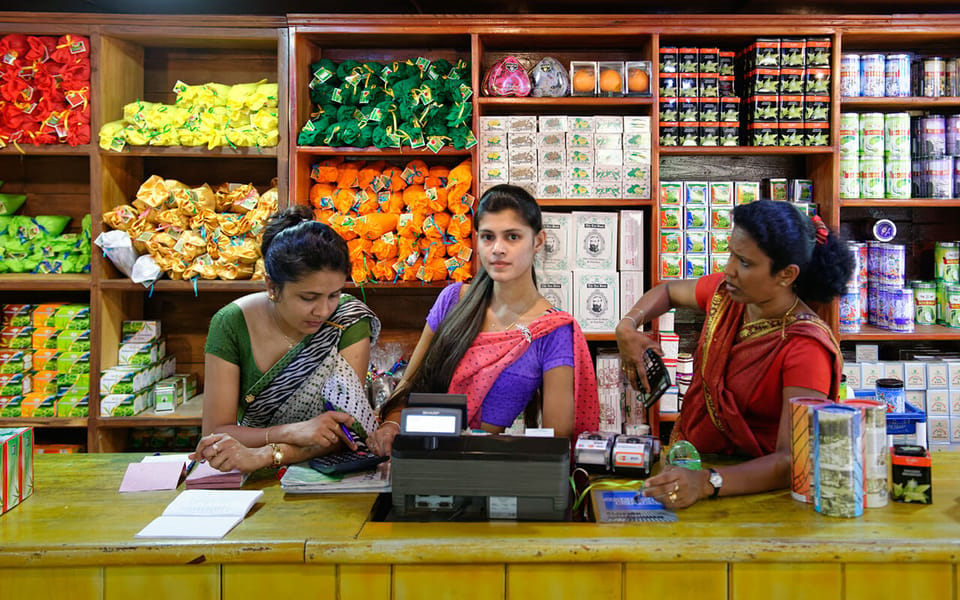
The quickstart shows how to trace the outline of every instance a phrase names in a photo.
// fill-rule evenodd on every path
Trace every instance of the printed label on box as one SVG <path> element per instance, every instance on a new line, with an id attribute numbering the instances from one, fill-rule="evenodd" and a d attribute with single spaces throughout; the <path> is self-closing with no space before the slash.
<path id="1" fill-rule="evenodd" d="M 589 271 L 574 271 L 575 299 L 575 310 L 574 315 L 583 331 L 594 332 L 610 332 L 614 330 L 620 317 L 618 298 L 619 292 L 619 278 L 617 272 L 599 272 L 591 270 Z"/>
<path id="2" fill-rule="evenodd" d="M 611 271 L 616 269 L 618 218 L 617 213 L 572 212 L 574 220 L 576 246 L 575 247 L 575 264 L 577 269 L 593 269 L 603 271 Z"/>
<path id="3" fill-rule="evenodd" d="M 537 285 L 541 295 L 555 307 L 566 312 L 573 314 L 572 289 L 573 283 L 572 272 L 568 271 L 561 272 L 557 271 L 546 271 L 537 273 Z"/>

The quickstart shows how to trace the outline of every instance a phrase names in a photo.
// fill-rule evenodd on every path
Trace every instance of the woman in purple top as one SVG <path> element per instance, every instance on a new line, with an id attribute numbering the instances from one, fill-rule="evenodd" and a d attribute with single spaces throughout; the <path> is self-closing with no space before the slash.
<path id="1" fill-rule="evenodd" d="M 543 390 L 542 426 L 553 429 L 557 437 L 574 437 L 582 431 L 598 427 L 598 408 L 596 380 L 585 339 L 573 317 L 553 307 L 537 290 L 532 260 L 545 241 L 539 206 L 530 194 L 517 186 L 499 185 L 488 190 L 481 200 L 476 215 L 480 268 L 471 285 L 454 284 L 443 290 L 429 313 L 424 331 L 413 353 L 403 380 L 381 410 L 382 423 L 398 427 L 381 427 L 367 439 L 369 447 L 381 456 L 389 453 L 399 428 L 398 419 L 411 391 L 466 393 L 469 427 L 499 433 L 514 422 L 538 390 Z"/>

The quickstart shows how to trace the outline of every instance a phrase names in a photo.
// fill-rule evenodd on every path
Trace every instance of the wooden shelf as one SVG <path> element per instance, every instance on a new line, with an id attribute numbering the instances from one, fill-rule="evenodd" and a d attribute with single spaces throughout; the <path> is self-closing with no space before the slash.
<path id="1" fill-rule="evenodd" d="M 69 156 L 89 156 L 92 146 L 88 144 L 86 145 L 72 146 L 65 144 L 54 144 L 36 145 L 28 143 L 15 145 L 11 143 L 5 147 L 0 148 L 0 156 L 5 155 Z"/>
<path id="2" fill-rule="evenodd" d="M 265 290 L 265 283 L 261 280 L 197 280 L 195 288 L 193 281 L 161 279 L 153 283 L 153 292 L 179 292 L 183 293 L 204 292 L 234 292 L 238 293 L 260 291 Z M 128 279 L 108 279 L 100 281 L 100 288 L 105 289 L 135 292 L 149 292 L 151 288 L 135 283 Z"/>
<path id="3" fill-rule="evenodd" d="M 386 282 L 375 282 L 360 284 L 350 282 L 345 287 L 346 290 L 352 293 L 361 289 L 370 290 L 375 290 L 379 292 L 399 291 L 403 293 L 415 292 L 421 290 L 426 293 L 433 294 L 451 284 L 453 280 L 443 280 L 439 281 L 426 282 L 418 281 L 399 281 L 394 283 Z"/>
<path id="4" fill-rule="evenodd" d="M 728 155 L 826 155 L 834 153 L 833 146 L 775 147 L 749 146 L 659 146 L 659 155 L 664 156 Z"/>
<path id="5" fill-rule="evenodd" d="M 567 97 L 481 97 L 476 100 L 480 106 L 487 107 L 560 109 L 566 107 L 580 107 L 639 106 L 654 105 L 653 97 L 647 96 L 604 97 L 569 96 Z"/>
<path id="6" fill-rule="evenodd" d="M 842 108 L 861 108 L 903 110 L 936 109 L 950 109 L 960 107 L 960 97 L 941 97 L 937 98 L 927 97 L 841 97 L 841 104 Z"/>
<path id="7" fill-rule="evenodd" d="M 6 273 L 0 275 L 0 291 L 89 291 L 91 287 L 91 276 L 87 274 L 20 274 Z"/>
<path id="8" fill-rule="evenodd" d="M 616 341 L 616 336 L 614 332 L 601 332 L 593 333 L 585 332 L 584 335 L 588 342 L 599 342 Z"/>
<path id="9" fill-rule="evenodd" d="M 174 412 L 166 414 L 155 414 L 152 409 L 131 417 L 98 417 L 97 422 L 99 427 L 114 428 L 164 426 L 201 426 L 203 399 L 202 394 L 196 396 L 180 406 Z"/>
<path id="10" fill-rule="evenodd" d="M 960 329 L 950 328 L 940 325 L 917 325 L 913 333 L 894 332 L 868 325 L 862 325 L 860 333 L 840 333 L 840 341 L 921 341 L 925 340 L 938 341 L 960 341 Z"/>
<path id="11" fill-rule="evenodd" d="M 647 206 L 653 206 L 654 202 L 652 199 L 607 199 L 573 198 L 560 199 L 548 198 L 538 198 L 537 203 L 543 207 L 584 207 L 599 208 L 606 207 L 629 208 Z"/>
<path id="12" fill-rule="evenodd" d="M 674 422 L 678 420 L 679 416 L 679 412 L 666 412 L 668 413 L 661 412 L 659 415 L 659 422 Z"/>
<path id="13" fill-rule="evenodd" d="M 426 148 L 414 149 L 409 147 L 393 148 L 384 148 L 368 147 L 364 148 L 348 147 L 306 146 L 296 146 L 296 153 L 302 155 L 327 156 L 381 157 L 402 156 L 420 157 L 435 156 L 448 156 L 467 157 L 472 156 L 471 150 L 460 150 L 450 147 L 444 147 L 436 153 Z"/>
<path id="14" fill-rule="evenodd" d="M 134 146 L 126 145 L 122 151 L 118 152 L 106 150 L 101 150 L 101 155 L 118 156 L 159 157 L 219 158 L 227 156 L 237 158 L 276 158 L 278 154 L 278 147 L 235 147 L 225 146 L 209 149 L 205 146 Z"/>
<path id="15" fill-rule="evenodd" d="M 47 428 L 87 428 L 89 419 L 80 417 L 73 418 L 65 417 L 7 417 L 5 418 L 0 418 L 0 427 L 24 427 Z"/>
<path id="16" fill-rule="evenodd" d="M 839 199 L 840 207 L 865 207 L 869 208 L 886 207 L 930 207 L 945 208 L 960 207 L 960 199 L 910 198 L 912 199 L 890 199 L 879 198 L 875 199 Z"/>

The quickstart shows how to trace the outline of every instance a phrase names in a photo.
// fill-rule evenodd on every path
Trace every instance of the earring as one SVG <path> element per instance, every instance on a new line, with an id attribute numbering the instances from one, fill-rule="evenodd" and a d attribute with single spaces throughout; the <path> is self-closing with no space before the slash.
<path id="1" fill-rule="evenodd" d="M 786 282 L 781 282 L 783 281 L 779 282 L 779 284 L 781 287 L 785 287 L 787 285 Z"/>
<path id="2" fill-rule="evenodd" d="M 272 292 L 268 292 L 268 300 L 275 303 L 277 300 L 276 296 Z"/>

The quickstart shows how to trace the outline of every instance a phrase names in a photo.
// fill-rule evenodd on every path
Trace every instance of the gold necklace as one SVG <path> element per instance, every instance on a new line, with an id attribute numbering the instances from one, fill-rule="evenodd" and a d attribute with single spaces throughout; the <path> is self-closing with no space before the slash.
<path id="1" fill-rule="evenodd" d="M 503 327 L 503 331 L 508 331 L 517 325 L 524 315 L 541 299 L 540 295 L 524 308 L 521 312 L 517 313 L 517 316 L 515 320 L 505 327 Z M 500 323 L 498 318 L 496 323 L 492 322 L 487 327 L 494 330 Z"/>
<path id="2" fill-rule="evenodd" d="M 282 336 L 285 338 L 288 344 L 288 350 L 292 349 L 300 341 L 291 339 L 285 332 L 282 326 L 278 316 L 278 309 L 275 303 L 274 303 L 270 312 L 275 323 Z"/>

